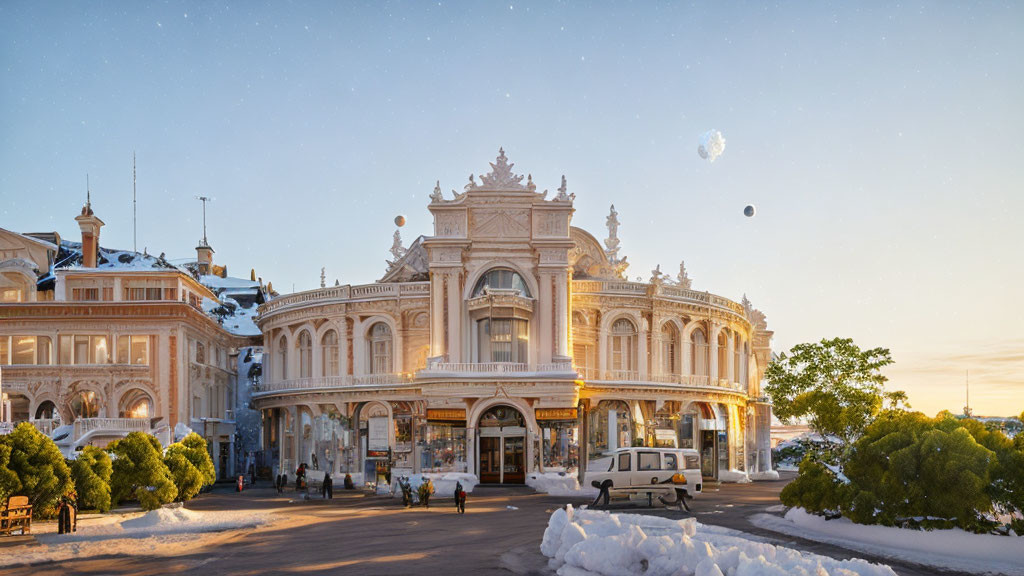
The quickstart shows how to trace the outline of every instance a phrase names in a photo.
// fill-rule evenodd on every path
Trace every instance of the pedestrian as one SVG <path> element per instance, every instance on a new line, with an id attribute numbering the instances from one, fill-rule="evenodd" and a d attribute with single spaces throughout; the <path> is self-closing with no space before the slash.
<path id="1" fill-rule="evenodd" d="M 324 499 L 333 499 L 333 481 L 330 476 L 329 473 L 325 472 L 321 490 Z"/>
<path id="2" fill-rule="evenodd" d="M 250 484 L 252 485 L 250 486 L 255 486 L 256 480 L 256 472 L 254 464 L 250 464 L 249 467 L 249 472 L 251 480 Z"/>
<path id="3" fill-rule="evenodd" d="M 454 494 L 456 509 L 459 514 L 464 514 L 465 512 L 466 492 L 461 484 L 461 482 L 457 481 Z"/>
<path id="4" fill-rule="evenodd" d="M 306 466 L 305 462 L 299 465 L 296 471 L 296 492 L 301 491 L 305 486 Z"/>
<path id="5" fill-rule="evenodd" d="M 605 508 L 609 506 L 610 494 L 610 489 L 612 485 L 612 480 L 606 480 L 600 484 L 597 480 L 592 481 L 592 486 L 599 489 L 599 493 L 590 508 L 594 508 L 598 507 L 598 502 L 603 500 Z"/>

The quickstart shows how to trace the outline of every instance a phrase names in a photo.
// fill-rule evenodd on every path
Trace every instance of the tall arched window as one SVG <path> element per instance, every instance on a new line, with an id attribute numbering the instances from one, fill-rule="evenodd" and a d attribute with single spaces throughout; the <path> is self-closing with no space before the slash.
<path id="1" fill-rule="evenodd" d="M 94 391 L 83 391 L 73 397 L 70 404 L 71 410 L 75 418 L 97 418 L 99 415 L 99 399 Z"/>
<path id="2" fill-rule="evenodd" d="M 287 366 L 288 358 L 288 346 L 286 336 L 281 336 L 278 342 L 278 357 L 276 358 L 277 364 L 274 370 L 276 378 L 279 382 L 288 378 L 288 370 Z"/>
<path id="3" fill-rule="evenodd" d="M 377 322 L 370 329 L 368 333 L 368 341 L 369 361 L 368 363 L 369 373 L 376 374 L 386 374 L 392 372 L 392 332 L 390 326 L 383 322 Z"/>
<path id="4" fill-rule="evenodd" d="M 738 335 L 734 335 L 733 371 L 733 376 L 732 380 L 739 382 L 741 381 L 741 363 L 740 359 L 742 347 L 740 339 Z"/>
<path id="5" fill-rule="evenodd" d="M 312 376 L 312 339 L 308 331 L 303 330 L 300 334 L 298 342 L 299 374 L 299 378 L 308 378 Z"/>
<path id="6" fill-rule="evenodd" d="M 719 332 L 717 339 L 717 379 L 724 379 L 728 378 L 728 359 L 727 348 L 728 338 L 724 330 Z"/>
<path id="7" fill-rule="evenodd" d="M 321 345 L 322 359 L 322 372 L 323 376 L 339 376 L 339 343 L 337 331 L 329 330 L 323 336 Z"/>
<path id="8" fill-rule="evenodd" d="M 633 372 L 636 368 L 637 329 L 633 322 L 625 318 L 615 320 L 611 330 L 611 339 L 610 366 L 613 371 L 620 372 Z M 620 374 L 616 377 L 627 377 L 629 374 Z"/>
<path id="9" fill-rule="evenodd" d="M 748 382 L 749 361 L 750 353 L 750 347 L 749 342 L 744 342 L 743 346 L 742 357 L 740 360 L 740 377 L 739 381 L 745 386 L 747 386 Z"/>
<path id="10" fill-rule="evenodd" d="M 57 411 L 54 402 L 47 400 L 39 405 L 36 410 L 35 417 L 37 419 L 52 419 L 56 417 Z"/>
<path id="11" fill-rule="evenodd" d="M 699 376 L 708 376 L 708 347 L 707 336 L 702 328 L 697 328 L 691 333 L 692 351 L 692 360 L 693 374 Z"/>
<path id="12" fill-rule="evenodd" d="M 661 333 L 662 355 L 662 370 L 664 374 L 674 375 L 679 373 L 678 332 L 675 326 L 672 322 L 667 322 L 663 325 Z"/>

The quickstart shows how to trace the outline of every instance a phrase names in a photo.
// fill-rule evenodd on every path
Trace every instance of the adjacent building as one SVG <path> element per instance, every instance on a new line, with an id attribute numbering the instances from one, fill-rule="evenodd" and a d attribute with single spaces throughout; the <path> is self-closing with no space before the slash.
<path id="1" fill-rule="evenodd" d="M 212 264 L 213 250 L 204 239 L 196 249 L 196 260 L 176 266 L 161 256 L 100 247 L 100 232 L 104 225 L 88 201 L 76 219 L 82 235 L 79 242 L 63 240 L 58 233 L 19 233 L 0 228 L 0 418 L 0 433 L 25 420 L 51 436 L 68 456 L 87 444 L 102 446 L 134 430 L 155 433 L 165 444 L 193 430 L 207 438 L 219 478 L 232 476 L 243 459 L 236 452 L 236 408 L 240 385 L 247 386 L 247 375 L 238 376 L 239 349 L 260 343 L 253 317 L 268 293 L 260 281 L 227 278 L 226 269 Z"/>
<path id="2" fill-rule="evenodd" d="M 262 378 L 252 393 L 253 406 L 262 410 L 264 458 L 278 471 L 292 472 L 303 461 L 312 469 L 351 474 L 370 483 L 414 472 L 460 472 L 476 474 L 483 483 L 522 483 L 530 471 L 583 473 L 589 461 L 607 450 L 630 445 L 687 447 L 699 450 L 705 476 L 728 479 L 770 471 L 770 405 L 759 387 L 770 356 L 770 336 L 764 316 L 748 303 L 693 289 L 682 264 L 675 280 L 656 269 L 647 283 L 626 280 L 627 259 L 619 256 L 618 217 L 612 206 L 604 246 L 588 231 L 572 226 L 575 199 L 563 179 L 556 192 L 538 191 L 531 176 L 516 175 L 502 150 L 487 175 L 470 178 L 463 191 L 446 198 L 438 185 L 429 199 L 435 232 L 403 248 L 397 231 L 386 275 L 376 283 L 327 287 L 283 296 L 262 304 L 257 321 L 263 337 Z"/>

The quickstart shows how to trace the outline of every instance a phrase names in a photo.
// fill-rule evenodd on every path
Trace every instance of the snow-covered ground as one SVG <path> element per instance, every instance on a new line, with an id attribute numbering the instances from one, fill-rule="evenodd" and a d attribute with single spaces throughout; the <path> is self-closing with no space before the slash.
<path id="1" fill-rule="evenodd" d="M 940 568 L 973 572 L 1024 576 L 1024 537 L 1002 536 L 969 533 L 959 529 L 923 531 L 911 530 L 885 526 L 856 524 L 844 518 L 826 521 L 823 517 L 810 514 L 799 508 L 789 509 L 784 517 L 768 514 L 757 514 L 749 520 L 756 526 L 793 536 L 836 545 L 874 555 Z"/>
<path id="2" fill-rule="evenodd" d="M 745 538 L 732 531 L 704 526 L 691 519 L 674 520 L 657 517 L 575 509 L 571 505 L 553 512 L 543 536 L 541 551 L 549 560 L 549 566 L 558 570 L 559 576 L 725 576 L 896 576 L 889 566 L 874 564 L 859 559 L 837 560 Z"/>
<path id="3" fill-rule="evenodd" d="M 532 473 L 527 475 L 526 485 L 541 493 L 546 493 L 553 496 L 574 497 L 596 497 L 598 490 L 590 486 L 581 486 L 575 474 L 567 474 L 552 472 L 545 473 Z"/>
<path id="4" fill-rule="evenodd" d="M 17 554 L 8 553 L 0 554 L 0 566 L 51 561 L 61 561 L 106 555 L 127 554 L 148 554 L 175 555 L 183 553 L 196 546 L 197 534 L 255 527 L 268 521 L 269 516 L 265 513 L 251 511 L 241 512 L 201 512 L 180 508 L 163 508 L 145 513 L 117 514 L 80 518 L 77 532 L 60 536 L 56 531 L 56 522 L 33 524 L 33 532 L 39 545 L 20 547 Z"/>

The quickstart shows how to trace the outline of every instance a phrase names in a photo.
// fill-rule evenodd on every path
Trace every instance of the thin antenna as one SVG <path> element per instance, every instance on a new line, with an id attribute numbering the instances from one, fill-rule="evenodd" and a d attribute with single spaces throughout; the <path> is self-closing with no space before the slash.
<path id="1" fill-rule="evenodd" d="M 202 246 L 208 246 L 206 227 L 206 203 L 213 200 L 213 198 L 204 196 L 195 196 L 195 199 L 202 201 L 203 205 L 203 233 Z"/>
<path id="2" fill-rule="evenodd" d="M 137 221 L 136 180 L 136 168 L 135 151 L 133 151 L 133 224 L 133 251 L 137 252 Z"/>
<path id="3" fill-rule="evenodd" d="M 86 206 L 91 208 L 91 195 L 89 181 L 89 176 L 87 172 L 87 202 Z"/>

